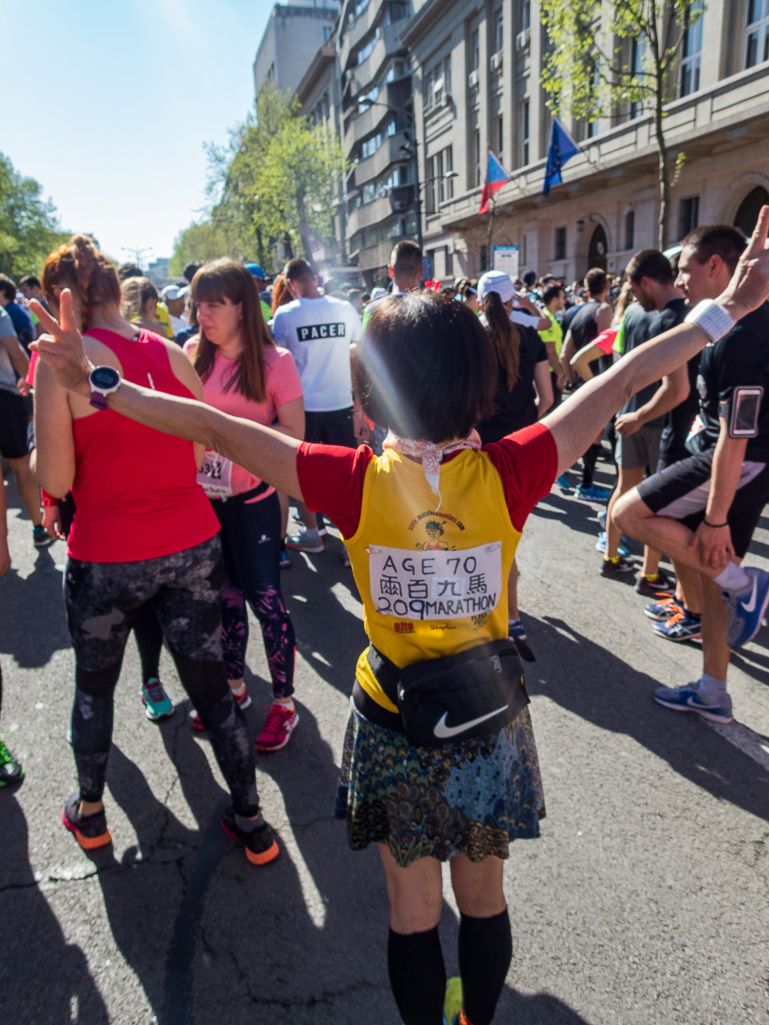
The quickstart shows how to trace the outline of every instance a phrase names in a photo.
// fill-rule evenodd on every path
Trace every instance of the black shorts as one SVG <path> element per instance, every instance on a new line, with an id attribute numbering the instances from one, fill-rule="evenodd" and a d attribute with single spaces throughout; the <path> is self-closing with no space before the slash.
<path id="1" fill-rule="evenodd" d="M 312 443 L 318 443 L 353 448 L 357 447 L 353 423 L 353 410 L 351 406 L 344 409 L 319 412 L 305 412 L 305 441 Z"/>
<path id="2" fill-rule="evenodd" d="M 649 509 L 656 514 L 674 519 L 695 530 L 703 520 L 710 491 L 714 449 L 704 453 L 690 456 L 645 479 L 637 486 L 640 496 Z M 739 484 L 727 517 L 736 557 L 744 558 L 765 504 L 769 501 L 769 463 L 744 460 Z"/>
<path id="3" fill-rule="evenodd" d="M 27 435 L 28 423 L 28 416 L 25 400 L 21 395 L 0 389 L 0 454 L 7 459 L 19 459 L 28 453 Z"/>

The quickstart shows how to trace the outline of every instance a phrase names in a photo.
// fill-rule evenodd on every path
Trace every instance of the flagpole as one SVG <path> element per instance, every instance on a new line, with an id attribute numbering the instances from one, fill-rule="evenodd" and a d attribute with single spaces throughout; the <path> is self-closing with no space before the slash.
<path id="1" fill-rule="evenodd" d="M 487 256 L 488 270 L 493 270 L 493 258 L 492 241 L 495 213 L 495 201 L 492 194 L 489 201 L 490 205 L 487 241 Z"/>

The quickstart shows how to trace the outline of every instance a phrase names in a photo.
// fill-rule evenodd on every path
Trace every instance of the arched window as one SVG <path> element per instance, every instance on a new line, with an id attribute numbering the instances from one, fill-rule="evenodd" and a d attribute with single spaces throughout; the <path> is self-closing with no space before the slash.
<path id="1" fill-rule="evenodd" d="M 751 235 L 755 227 L 761 207 L 769 203 L 769 192 L 761 186 L 757 186 L 749 192 L 740 205 L 734 219 L 734 225 L 742 230 L 747 236 Z"/>
<path id="2" fill-rule="evenodd" d="M 603 226 L 599 224 L 595 229 L 591 238 L 588 253 L 588 269 L 597 267 L 605 271 L 607 268 L 607 237 Z"/>

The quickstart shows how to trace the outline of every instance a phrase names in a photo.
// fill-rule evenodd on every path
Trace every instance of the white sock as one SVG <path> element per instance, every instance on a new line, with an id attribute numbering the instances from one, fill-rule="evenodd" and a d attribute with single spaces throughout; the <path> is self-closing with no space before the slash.
<path id="1" fill-rule="evenodd" d="M 727 682 L 712 677 L 703 672 L 699 682 L 698 692 L 705 700 L 715 702 L 723 698 L 727 692 Z"/>
<path id="2" fill-rule="evenodd" d="M 712 579 L 724 590 L 731 593 L 736 593 L 745 590 L 751 586 L 751 578 L 744 568 L 735 562 L 729 562 L 724 570 Z"/>

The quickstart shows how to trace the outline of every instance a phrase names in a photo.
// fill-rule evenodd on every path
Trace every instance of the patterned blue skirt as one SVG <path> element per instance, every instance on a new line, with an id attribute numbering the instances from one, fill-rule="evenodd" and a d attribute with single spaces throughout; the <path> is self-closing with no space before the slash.
<path id="1" fill-rule="evenodd" d="M 509 842 L 519 838 L 537 838 L 540 818 L 544 817 L 544 802 L 538 759 L 528 708 L 524 708 L 515 720 L 493 736 L 430 748 L 409 745 L 404 735 L 370 723 L 353 705 L 345 736 L 336 814 L 346 819 L 350 849 L 359 851 L 373 842 L 386 844 L 399 865 L 405 867 L 426 855 L 445 862 L 460 852 L 477 862 L 491 855 L 507 859 Z"/>

